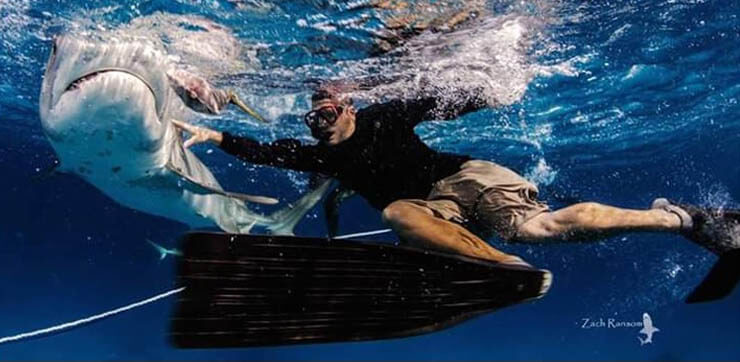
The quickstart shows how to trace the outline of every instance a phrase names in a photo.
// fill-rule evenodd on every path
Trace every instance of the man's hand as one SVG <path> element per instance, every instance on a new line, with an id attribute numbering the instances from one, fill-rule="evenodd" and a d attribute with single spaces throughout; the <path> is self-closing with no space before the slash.
<path id="1" fill-rule="evenodd" d="M 212 130 L 207 128 L 195 126 L 185 122 L 173 119 L 172 122 L 177 129 L 190 133 L 191 137 L 183 144 L 186 149 L 195 144 L 211 141 L 217 145 L 220 145 L 223 139 L 223 134 L 220 132 Z"/>

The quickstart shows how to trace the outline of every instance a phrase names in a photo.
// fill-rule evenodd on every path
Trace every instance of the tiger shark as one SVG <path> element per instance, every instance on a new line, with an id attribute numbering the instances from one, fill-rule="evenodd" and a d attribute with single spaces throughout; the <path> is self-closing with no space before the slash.
<path id="1" fill-rule="evenodd" d="M 254 225 L 261 225 L 274 234 L 292 234 L 296 224 L 321 198 L 328 187 L 329 181 L 306 194 L 292 205 L 267 215 L 251 211 L 246 205 L 250 202 L 267 204 L 278 203 L 274 198 L 225 191 L 208 168 L 189 150 L 183 147 L 182 137 L 171 122 L 172 118 L 185 119 L 194 112 L 217 113 L 226 105 L 232 103 L 258 117 L 231 92 L 215 89 L 202 79 L 174 67 L 162 52 L 145 43 L 117 41 L 102 42 L 69 36 L 55 38 L 45 71 L 40 98 L 40 116 L 43 130 L 59 159 L 58 171 L 75 174 L 121 205 L 150 214 L 161 216 L 184 223 L 194 228 L 214 226 L 231 233 L 248 233 Z"/>

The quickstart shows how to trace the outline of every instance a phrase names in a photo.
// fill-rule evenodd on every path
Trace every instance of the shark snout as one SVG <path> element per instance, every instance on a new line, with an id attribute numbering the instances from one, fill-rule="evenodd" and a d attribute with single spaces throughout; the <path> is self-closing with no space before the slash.
<path id="1" fill-rule="evenodd" d="M 56 140 L 94 148 L 98 144 L 106 144 L 105 149 L 130 150 L 155 151 L 161 144 L 165 129 L 158 116 L 155 96 L 147 85 L 137 78 L 127 73 L 110 71 L 93 73 L 82 77 L 71 83 L 61 95 L 49 114 L 44 126 L 46 132 L 49 137 Z"/>

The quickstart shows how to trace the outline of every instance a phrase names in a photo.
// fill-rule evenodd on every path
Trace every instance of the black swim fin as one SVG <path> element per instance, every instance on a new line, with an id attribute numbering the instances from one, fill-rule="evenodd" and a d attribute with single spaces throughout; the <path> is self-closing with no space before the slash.
<path id="1" fill-rule="evenodd" d="M 694 228 L 686 236 L 703 246 L 720 255 L 719 259 L 699 286 L 696 287 L 686 299 L 687 303 L 709 302 L 723 298 L 730 294 L 740 279 L 740 210 L 726 209 L 702 209 L 691 205 L 677 204 L 691 215 L 694 222 Z"/>
<path id="2" fill-rule="evenodd" d="M 726 252 L 722 255 L 699 286 L 694 289 L 686 299 L 686 303 L 694 303 L 714 301 L 728 296 L 733 290 L 740 279 L 740 249 L 735 249 Z"/>
<path id="3" fill-rule="evenodd" d="M 473 258 L 377 243 L 297 237 L 245 235 L 200 232 L 187 234 L 182 239 L 183 257 L 179 259 L 177 282 L 187 288 L 179 295 L 171 325 L 171 339 L 175 346 L 182 348 L 221 348 L 369 340 L 402 337 L 432 332 L 449 327 L 473 317 L 544 295 L 550 287 L 551 275 L 548 271 L 521 266 L 509 266 Z"/>

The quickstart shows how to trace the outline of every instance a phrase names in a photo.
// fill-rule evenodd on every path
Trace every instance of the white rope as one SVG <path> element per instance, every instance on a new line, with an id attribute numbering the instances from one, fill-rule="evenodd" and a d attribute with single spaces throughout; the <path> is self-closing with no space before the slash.
<path id="1" fill-rule="evenodd" d="M 154 302 L 158 300 L 183 291 L 186 287 L 181 287 L 135 303 L 113 310 L 86 318 L 31 332 L 19 334 L 14 336 L 0 338 L 0 344 L 17 341 L 56 332 L 90 323 L 97 320 L 105 318 Z"/>
<path id="2" fill-rule="evenodd" d="M 392 231 L 392 229 L 382 229 L 380 230 L 370 231 L 343 235 L 334 237 L 333 239 L 346 239 L 355 237 L 359 237 L 386 233 Z"/>

